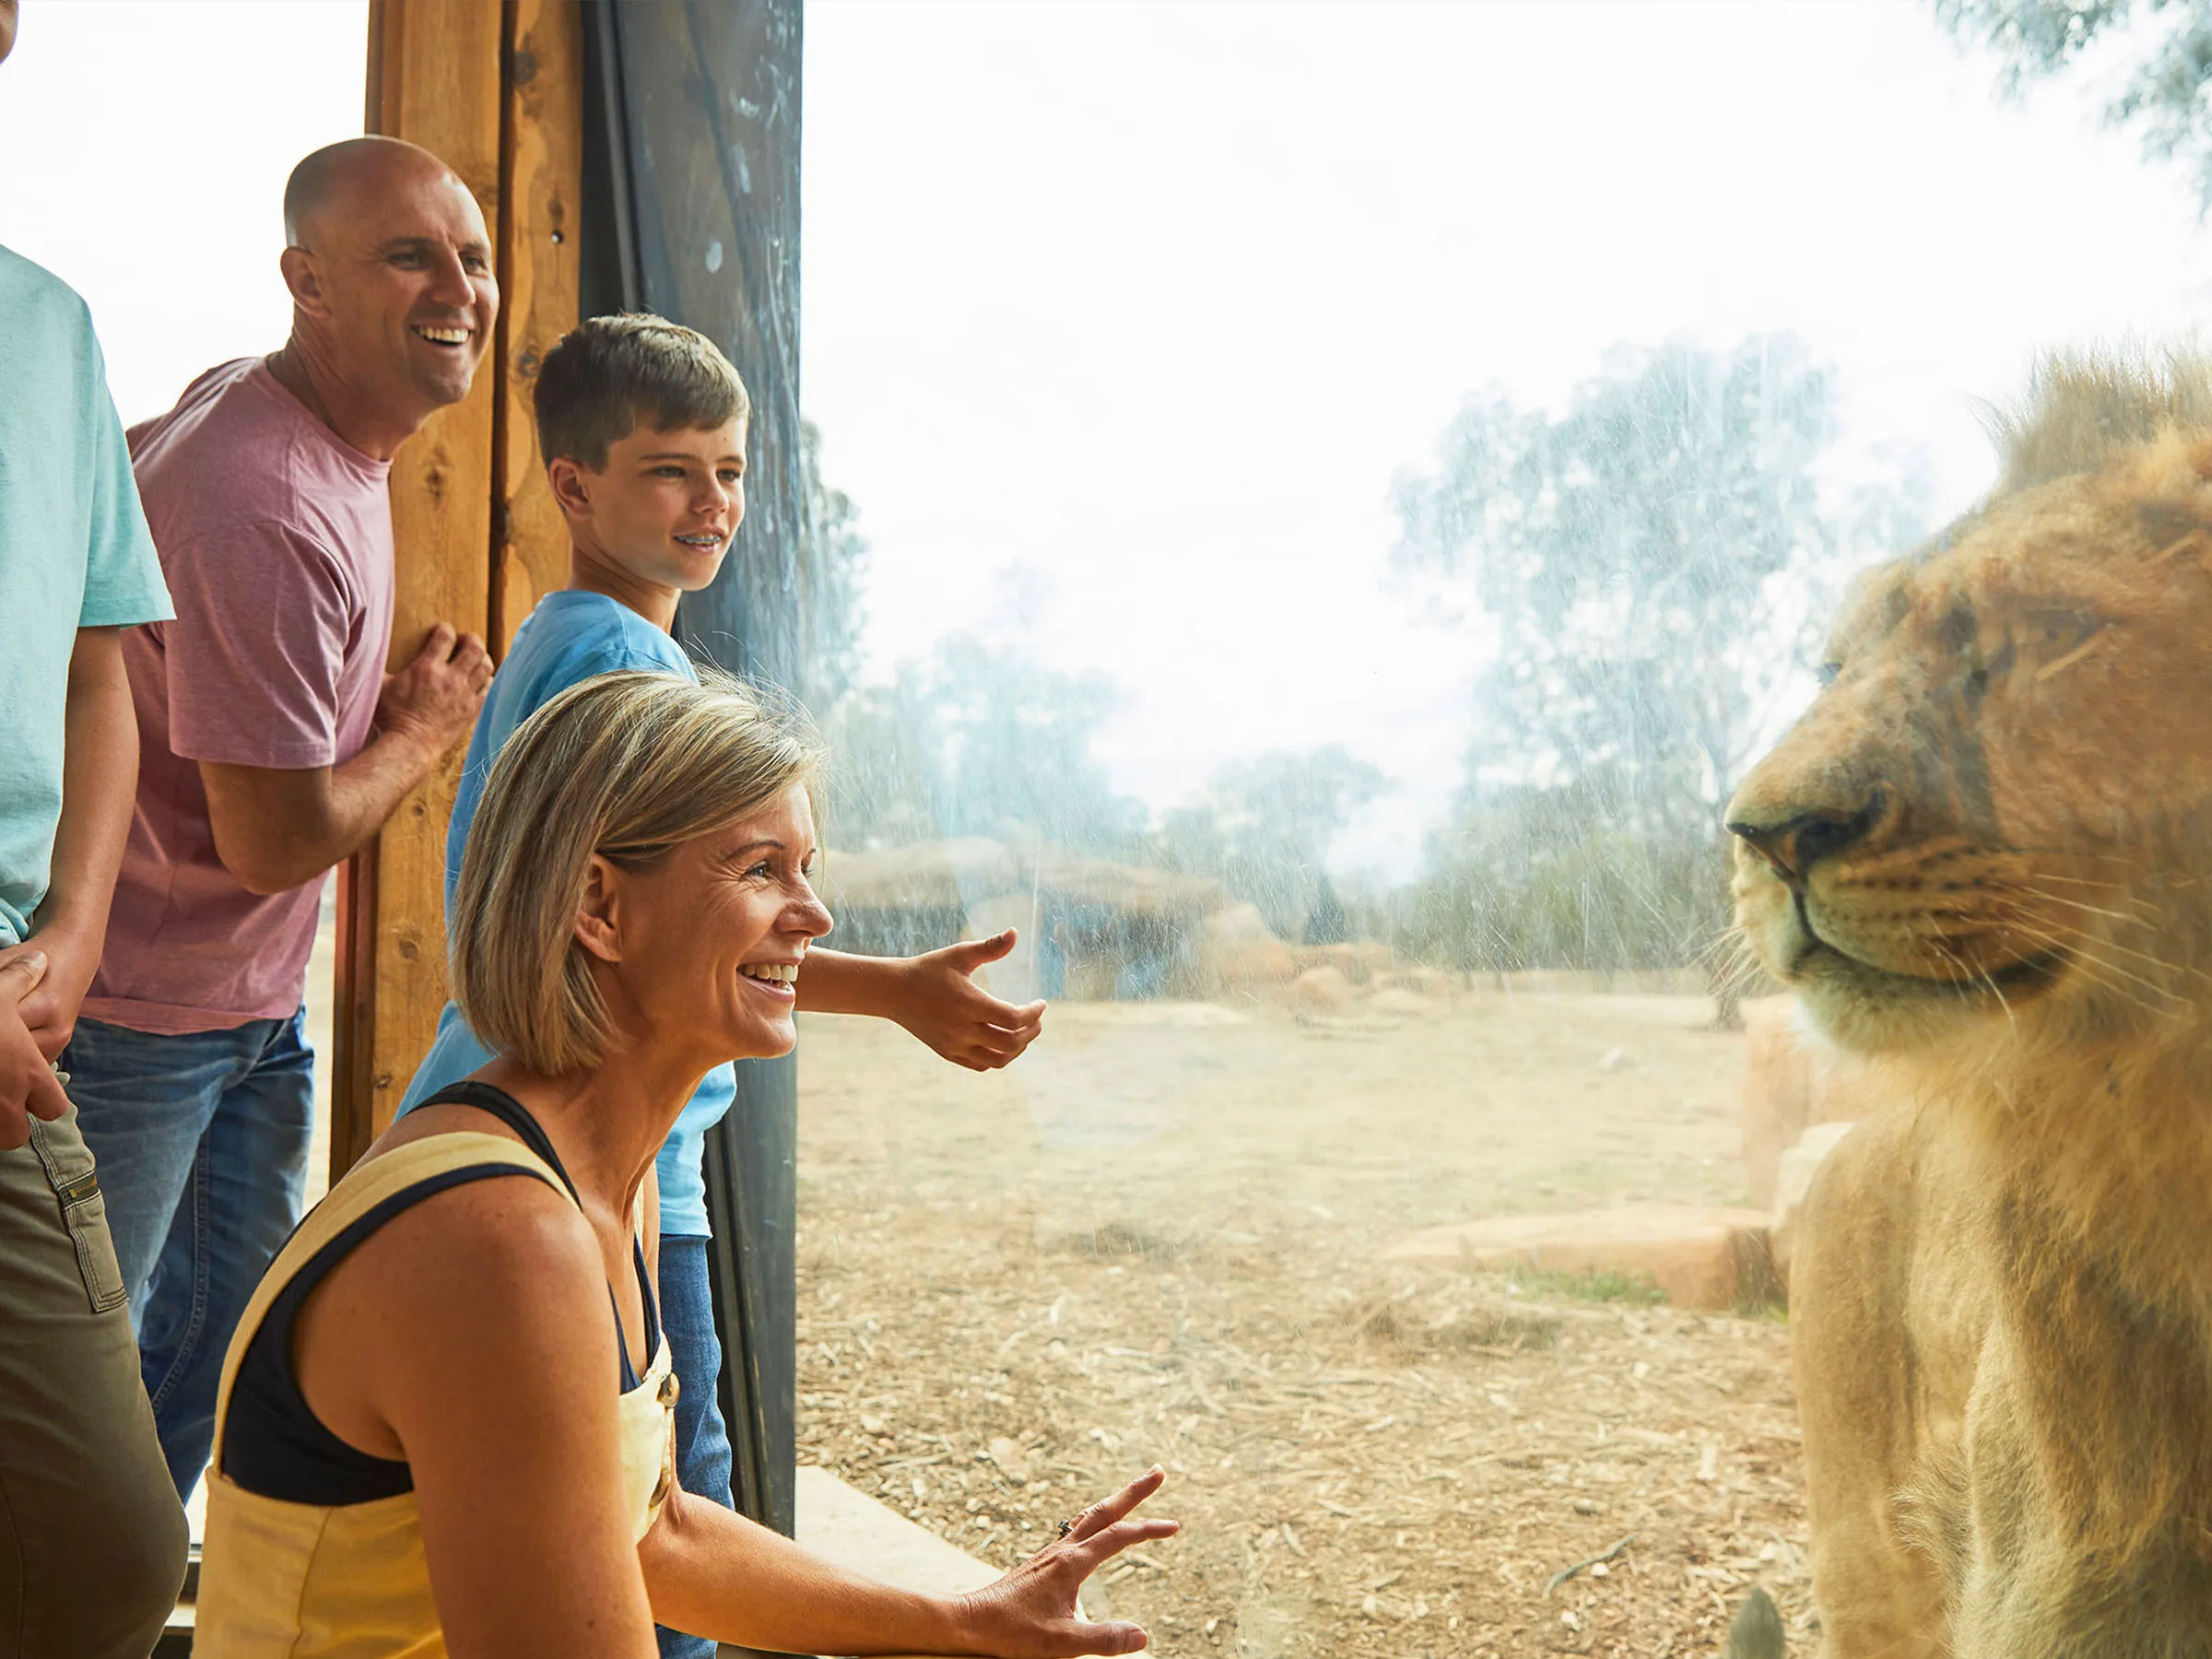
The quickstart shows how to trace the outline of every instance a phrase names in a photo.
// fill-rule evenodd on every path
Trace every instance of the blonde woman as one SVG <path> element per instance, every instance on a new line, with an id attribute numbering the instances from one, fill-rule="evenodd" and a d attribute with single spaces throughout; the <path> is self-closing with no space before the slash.
<path id="1" fill-rule="evenodd" d="M 653 1659 L 653 1620 L 725 1641 L 796 1653 L 994 1653 L 1013 1659 L 1136 1651 L 1146 1639 L 1135 1625 L 1077 1622 L 1074 1597 L 1084 1578 L 1119 1550 L 1175 1530 L 1131 1512 L 1160 1485 L 1158 1468 L 1086 1512 L 1040 1553 L 989 1588 L 959 1601 L 896 1592 L 820 1562 L 787 1540 L 683 1492 L 669 1474 L 674 1382 L 653 1299 L 654 1154 L 702 1074 L 729 1059 L 782 1053 L 794 1043 L 792 981 L 831 922 L 808 883 L 815 850 L 807 785 L 818 754 L 797 719 L 728 678 L 621 672 L 571 688 L 526 721 L 500 754 L 480 806 L 452 906 L 451 977 L 465 1017 L 501 1057 L 404 1117 L 332 1191 L 278 1257 L 246 1312 L 224 1369 L 195 1650 L 207 1659 L 366 1659 L 451 1653 L 457 1659 Z"/>

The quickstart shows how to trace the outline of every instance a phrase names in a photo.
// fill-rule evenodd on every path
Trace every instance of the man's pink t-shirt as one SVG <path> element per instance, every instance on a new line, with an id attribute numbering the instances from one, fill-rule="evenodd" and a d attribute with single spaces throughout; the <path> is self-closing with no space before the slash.
<path id="1" fill-rule="evenodd" d="M 124 644 L 139 727 L 141 757 L 136 807 L 112 905 L 103 959 L 83 1009 L 91 1018 L 144 1031 L 171 1035 L 232 1028 L 256 1018 L 288 1018 L 300 1006 L 324 877 L 274 896 L 253 895 L 218 861 L 197 761 L 291 771 L 337 765 L 369 741 L 389 647 L 394 581 L 388 465 L 347 445 L 282 387 L 259 359 L 218 366 L 192 383 L 173 409 L 127 433 L 135 474 L 175 608 L 175 619 L 126 631 Z"/>

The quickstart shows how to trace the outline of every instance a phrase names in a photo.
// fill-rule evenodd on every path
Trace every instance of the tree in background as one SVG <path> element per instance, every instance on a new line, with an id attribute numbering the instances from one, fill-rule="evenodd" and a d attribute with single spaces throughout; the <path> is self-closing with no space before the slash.
<path id="1" fill-rule="evenodd" d="M 2201 0 L 1933 0 L 1936 15 L 1954 35 L 1992 48 L 2004 64 L 2003 89 L 2015 96 L 2027 80 L 2058 75 L 2082 59 L 2098 41 L 2125 42 L 2127 56 L 2123 89 L 2105 105 L 2108 124 L 2138 128 L 2145 155 L 2154 159 L 2179 161 L 2191 171 L 2202 213 L 2212 212 L 2212 105 L 2204 93 L 2212 76 L 2212 10 Z"/>
<path id="2" fill-rule="evenodd" d="M 1445 430 L 1435 472 L 1398 480 L 1399 564 L 1440 616 L 1486 618 L 1497 630 L 1497 654 L 1478 687 L 1478 724 L 1459 822 L 1439 849 L 1443 883 L 1488 911 L 1466 918 L 1469 948 L 1496 935 L 1515 964 L 1558 949 L 1575 966 L 1677 964 L 1725 924 L 1726 877 L 1718 810 L 1800 684 L 1838 572 L 1853 553 L 1900 549 L 1917 537 L 1926 498 L 1924 473 L 1911 468 L 1901 487 L 1843 489 L 1833 477 L 1834 381 L 1793 335 L 1761 335 L 1718 352 L 1677 340 L 1652 351 L 1619 347 L 1555 417 L 1492 393 L 1471 400 Z M 1606 899 L 1612 921 L 1571 929 L 1559 918 L 1593 913 L 1594 873 L 1601 868 L 1665 884 Z M 1524 831 L 1536 822 L 1545 830 L 1540 858 Z"/>
<path id="3" fill-rule="evenodd" d="M 1146 818 L 1143 804 L 1116 794 L 1090 751 L 1096 732 L 1118 704 L 1120 692 L 1105 676 L 1065 674 L 971 631 L 942 639 L 926 658 L 902 665 L 891 684 L 851 691 L 824 723 L 834 755 L 829 833 L 837 845 L 860 848 L 961 836 L 1039 841 L 1102 856 L 1126 856 L 1142 838 Z"/>
<path id="4" fill-rule="evenodd" d="M 1256 904 L 1277 936 L 1316 944 L 1337 942 L 1347 925 L 1343 907 L 1323 867 L 1326 853 L 1354 811 L 1379 794 L 1387 782 L 1382 771 L 1335 744 L 1307 752 L 1273 751 L 1219 768 L 1199 802 L 1168 812 L 1155 839 L 1156 855 L 1169 867 L 1218 879 L 1229 895 Z"/>
<path id="5" fill-rule="evenodd" d="M 852 684 L 858 665 L 863 617 L 859 587 L 869 547 L 857 528 L 857 511 L 847 494 L 825 483 L 820 460 L 821 434 L 813 422 L 805 420 L 801 426 L 804 488 L 802 538 L 797 568 L 797 641 L 795 684 L 790 688 L 818 717 L 827 715 Z"/>
<path id="6" fill-rule="evenodd" d="M 939 818 L 947 833 L 1017 838 L 1024 835 L 1107 857 L 1126 853 L 1142 833 L 1146 814 L 1141 803 L 1114 794 L 1102 767 L 1091 758 L 1092 739 L 1120 702 L 1121 691 L 1109 677 L 1098 673 L 1073 674 L 1052 668 L 996 640 L 966 631 L 943 639 L 924 662 L 900 673 L 901 694 L 932 711 L 939 745 Z"/>
<path id="7" fill-rule="evenodd" d="M 1324 869 L 1325 856 L 1351 815 L 1385 787 L 1382 772 L 1335 745 L 1306 752 L 1274 751 L 1220 768 L 1196 803 L 1171 810 L 1155 830 L 1142 803 L 1116 794 L 1091 752 L 1096 732 L 1119 704 L 1119 691 L 1106 677 L 1053 670 L 975 632 L 942 640 L 926 658 L 903 665 L 890 684 L 853 688 L 823 723 L 832 753 L 824 832 L 834 846 L 858 850 L 970 835 L 1123 860 L 1210 877 L 1231 897 L 1256 904 L 1278 936 L 1322 944 L 1351 924 Z"/>
<path id="8" fill-rule="evenodd" d="M 957 835 L 1033 836 L 1105 852 L 1124 848 L 1143 827 L 1142 806 L 1115 796 L 1088 754 L 1092 736 L 1120 696 L 1104 677 L 1065 675 L 967 632 L 947 638 L 924 660 L 902 665 L 890 685 L 856 686 L 863 619 L 860 586 L 869 551 L 853 500 L 822 476 L 820 430 L 807 421 L 802 425 L 806 515 L 798 576 L 795 691 L 817 717 L 832 748 L 824 832 L 849 848 L 905 843 Z"/>
<path id="9" fill-rule="evenodd" d="M 1707 879 L 1714 851 L 1707 839 L 1658 840 L 1620 827 L 1615 778 L 1600 774 L 1552 786 L 1491 783 L 1465 792 L 1452 823 L 1431 836 L 1430 878 L 1394 899 L 1388 928 L 1394 943 L 1416 959 L 1464 970 L 1496 971 L 1565 965 L 1602 972 L 1675 968 L 1697 958 L 1713 932 Z"/>
<path id="10" fill-rule="evenodd" d="M 853 688 L 820 718 L 830 754 L 820 832 L 829 844 L 852 851 L 938 840 L 939 744 L 931 710 L 913 703 L 910 686 L 897 684 Z"/>

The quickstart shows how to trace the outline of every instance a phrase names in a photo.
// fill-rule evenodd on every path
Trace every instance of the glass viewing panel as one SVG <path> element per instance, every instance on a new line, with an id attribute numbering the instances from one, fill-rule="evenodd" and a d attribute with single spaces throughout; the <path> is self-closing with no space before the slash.
<path id="1" fill-rule="evenodd" d="M 1804 1482 L 1784 1314 L 1758 1247 L 1816 1085 L 1774 994 L 1729 944 L 1722 802 L 1813 692 L 1820 634 L 1852 573 L 1949 523 L 1995 479 L 1978 399 L 2016 400 L 2045 349 L 2186 336 L 2212 286 L 2192 127 L 2158 103 L 2102 122 L 2151 35 L 2127 35 L 2004 97 L 2005 63 L 1945 21 L 2005 12 L 2000 0 L 1753 7 L 1717 4 L 810 4 L 805 8 L 803 378 L 809 502 L 797 684 L 835 748 L 822 877 L 843 948 L 901 954 L 1016 928 L 992 990 L 1052 1002 L 1040 1041 L 1006 1071 L 960 1070 L 886 1022 L 802 1017 L 798 1237 L 800 1455 L 995 1566 L 1038 1548 L 1060 1521 L 1157 1461 L 1182 1535 L 1122 1558 L 1085 1596 L 1177 1655 L 1708 1654 L 1753 1582 L 1812 1652 Z M 199 370 L 281 338 L 276 201 L 297 157 L 359 126 L 366 5 L 38 5 L 0 88 L 0 151 L 34 158 L 67 132 L 70 166 L 17 168 L 0 194 L 0 237 L 88 297 L 124 418 L 158 414 Z M 307 1003 L 327 1053 L 328 930 Z M 129 182 L 127 215 L 88 206 L 89 177 Z M 267 67 L 229 98 L 213 60 Z"/>
<path id="2" fill-rule="evenodd" d="M 1940 527 L 1994 479 L 1974 399 L 2014 399 L 2044 348 L 2183 332 L 2211 273 L 2188 171 L 2147 159 L 2078 76 L 2000 99 L 1997 63 L 1921 6 L 865 6 L 819 3 L 806 25 L 805 392 L 818 476 L 810 699 L 837 751 L 825 883 L 844 947 L 897 954 L 1018 928 L 993 990 L 1053 1001 L 1041 1041 L 1007 1071 L 971 1075 L 885 1023 L 806 1018 L 800 1072 L 800 1451 L 992 1563 L 1017 1561 L 1078 1508 L 1158 1460 L 1182 1536 L 1124 1559 L 1088 1596 L 1177 1654 L 1709 1653 L 1753 1581 L 1810 1641 L 1803 1482 L 1783 1321 L 1757 1254 L 1730 1243 L 1772 1203 L 1793 1082 L 1772 994 L 1729 947 L 1722 801 L 1812 692 L 1819 634 L 1850 573 Z"/>

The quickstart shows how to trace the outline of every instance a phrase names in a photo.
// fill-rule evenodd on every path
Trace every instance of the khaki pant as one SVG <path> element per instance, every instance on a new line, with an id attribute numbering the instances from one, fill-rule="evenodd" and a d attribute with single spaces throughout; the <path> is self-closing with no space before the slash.
<path id="1" fill-rule="evenodd" d="M 34 1124 L 28 1146 L 0 1153 L 0 1659 L 147 1659 L 182 1586 L 187 1547 L 186 1523 L 158 1444 L 101 1194 L 72 1109 L 62 1120 Z"/>

